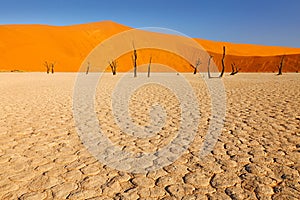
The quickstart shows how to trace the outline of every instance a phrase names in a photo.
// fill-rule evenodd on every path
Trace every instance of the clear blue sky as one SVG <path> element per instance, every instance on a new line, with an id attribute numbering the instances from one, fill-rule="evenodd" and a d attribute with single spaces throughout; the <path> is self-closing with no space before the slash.
<path id="1" fill-rule="evenodd" d="M 173 29 L 189 36 L 213 40 L 255 44 L 287 46 L 300 47 L 300 0 L 0 0 L 0 24 L 36 24 L 67 25 L 107 20 L 111 20 L 122 24 L 136 28 L 143 27 L 160 27 Z"/>

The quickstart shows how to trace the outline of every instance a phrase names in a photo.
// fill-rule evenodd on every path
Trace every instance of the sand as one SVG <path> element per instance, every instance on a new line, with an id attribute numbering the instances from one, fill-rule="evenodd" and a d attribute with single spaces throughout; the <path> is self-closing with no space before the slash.
<path id="1" fill-rule="evenodd" d="M 93 23 L 65 26 L 33 25 L 29 24 L 25 25 L 0 25 L 0 71 L 6 71 L 17 70 L 30 72 L 35 71 L 42 72 L 46 71 L 44 64 L 45 61 L 55 63 L 55 71 L 60 72 L 77 72 L 81 64 L 91 51 L 99 44 L 114 35 L 133 28 L 110 21 L 102 21 Z M 231 71 L 231 65 L 233 62 L 244 72 L 270 72 L 277 71 L 277 67 L 280 62 L 281 55 L 286 54 L 283 70 L 285 72 L 293 72 L 300 71 L 300 48 L 269 46 L 246 44 L 238 44 L 227 42 L 205 40 L 196 38 L 195 40 L 207 51 L 213 56 L 219 68 L 221 67 L 222 46 L 226 46 L 227 56 L 225 60 L 226 68 L 227 73 Z M 158 63 L 170 63 L 170 66 L 181 72 L 191 72 L 194 70 L 188 65 L 182 65 L 182 61 L 178 62 L 178 56 L 171 56 L 161 52 L 157 55 L 155 55 L 152 61 Z M 138 65 L 144 64 L 143 57 L 148 61 L 150 56 L 155 53 L 145 51 L 143 56 L 139 56 Z M 132 66 L 131 54 L 125 64 L 119 67 L 118 71 L 126 72 L 128 65 Z M 112 48 L 117 48 L 117 44 Z M 207 62 L 202 60 L 202 63 Z"/>
<path id="2" fill-rule="evenodd" d="M 124 199 L 279 199 L 298 199 L 300 195 L 300 109 L 300 74 L 285 74 L 279 77 L 274 74 L 240 73 L 234 76 L 225 75 L 223 79 L 227 97 L 226 105 L 227 109 L 224 127 L 212 152 L 204 158 L 199 159 L 199 151 L 209 124 L 210 110 L 210 100 L 207 89 L 200 75 L 185 74 L 186 78 L 191 84 L 199 101 L 201 116 L 197 133 L 190 147 L 172 164 L 145 174 L 135 174 L 114 169 L 97 161 L 83 145 L 77 133 L 72 111 L 73 90 L 76 73 L 57 73 L 53 74 L 39 73 L 0 73 L 0 89 L 1 93 L 0 114 L 0 199 Z M 101 86 L 97 90 L 95 109 L 100 123 L 107 135 L 115 144 L 133 152 L 154 151 L 170 142 L 176 133 L 180 112 L 177 101 L 167 88 L 156 85 L 142 88 L 133 94 L 130 104 L 130 113 L 135 121 L 141 125 L 147 125 L 147 106 L 153 101 L 160 101 L 169 113 L 165 129 L 159 136 L 149 139 L 135 139 L 120 132 L 114 124 L 109 99 L 113 85 L 121 78 L 121 73 L 114 77 L 108 74 L 100 82 Z"/>

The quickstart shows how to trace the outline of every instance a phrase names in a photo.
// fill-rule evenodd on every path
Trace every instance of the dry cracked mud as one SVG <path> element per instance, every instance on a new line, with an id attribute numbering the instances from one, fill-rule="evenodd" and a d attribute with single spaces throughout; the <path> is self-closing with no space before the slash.
<path id="1" fill-rule="evenodd" d="M 142 174 L 119 171 L 98 161 L 83 145 L 77 133 L 72 111 L 73 88 L 76 77 L 76 73 L 57 73 L 50 75 L 39 73 L 0 73 L 0 199 L 152 199 L 211 199 L 258 199 L 263 200 L 300 199 L 300 74 L 285 74 L 279 77 L 273 74 L 241 73 L 234 76 L 225 76 L 223 80 L 226 90 L 226 117 L 223 129 L 213 150 L 206 156 L 200 159 L 199 152 L 209 125 L 211 108 L 211 104 L 206 85 L 200 75 L 184 74 L 185 78 L 190 82 L 198 99 L 201 116 L 197 134 L 188 149 L 174 162 L 157 170 Z M 112 112 L 110 97 L 113 85 L 122 75 L 113 77 L 109 74 L 100 81 L 96 96 L 96 111 L 100 125 L 114 145 L 135 153 L 156 151 L 171 141 L 176 135 L 180 121 L 179 100 L 167 89 L 155 84 L 140 88 L 131 97 L 129 112 L 135 123 L 144 126 L 149 125 L 149 105 L 158 100 L 167 112 L 166 122 L 160 132 L 148 138 L 136 138 L 125 134 L 118 129 Z"/>

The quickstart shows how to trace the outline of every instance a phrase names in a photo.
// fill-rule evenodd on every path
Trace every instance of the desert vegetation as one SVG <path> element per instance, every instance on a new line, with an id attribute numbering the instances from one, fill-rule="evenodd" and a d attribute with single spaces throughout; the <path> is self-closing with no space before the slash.
<path id="1" fill-rule="evenodd" d="M 211 78 L 210 71 L 210 67 L 211 59 L 214 57 L 210 55 L 208 61 L 207 70 L 208 74 L 208 78 Z"/>
<path id="2" fill-rule="evenodd" d="M 219 75 L 220 79 L 223 75 L 225 70 L 224 58 L 225 59 L 226 48 L 227 47 L 223 46 L 223 53 L 222 60 L 221 64 L 222 62 L 222 67 L 221 74 Z"/>
<path id="3" fill-rule="evenodd" d="M 87 69 L 86 70 L 86 74 L 88 74 L 90 69 L 90 63 L 88 61 Z"/>
<path id="4" fill-rule="evenodd" d="M 46 73 L 49 74 L 50 70 L 50 66 L 46 60 L 44 63 L 44 65 L 46 68 Z"/>
<path id="5" fill-rule="evenodd" d="M 147 77 L 150 77 L 150 71 L 152 59 L 152 56 L 150 56 L 148 67 L 147 73 Z"/>
<path id="6" fill-rule="evenodd" d="M 230 75 L 234 75 L 238 73 L 240 71 L 240 67 L 239 69 L 234 62 L 231 64 L 232 69 L 232 73 L 231 71 Z"/>
<path id="7" fill-rule="evenodd" d="M 276 75 L 282 75 L 282 70 L 284 62 L 285 55 L 282 55 L 280 60 L 280 64 L 278 66 L 278 74 Z"/>
<path id="8" fill-rule="evenodd" d="M 51 70 L 52 75 L 54 72 L 54 68 L 56 63 L 54 62 L 49 62 L 45 61 L 44 64 L 44 65 L 46 68 L 46 73 L 49 74 Z"/>
<path id="9" fill-rule="evenodd" d="M 133 50 L 134 48 L 133 52 L 132 59 L 134 70 L 134 77 L 137 77 L 137 52 L 135 48 L 134 43 L 133 44 Z"/>
<path id="10" fill-rule="evenodd" d="M 196 74 L 197 72 L 197 70 L 199 66 L 201 63 L 200 58 L 198 58 L 195 64 L 195 66 L 193 66 L 194 70 L 193 74 Z"/>
<path id="11" fill-rule="evenodd" d="M 51 63 L 51 73 L 53 74 L 54 73 L 54 69 L 55 63 Z"/>
<path id="12" fill-rule="evenodd" d="M 112 74 L 115 75 L 116 75 L 117 63 L 117 62 L 118 61 L 114 60 L 110 62 L 109 63 L 109 64 L 111 68 Z"/>

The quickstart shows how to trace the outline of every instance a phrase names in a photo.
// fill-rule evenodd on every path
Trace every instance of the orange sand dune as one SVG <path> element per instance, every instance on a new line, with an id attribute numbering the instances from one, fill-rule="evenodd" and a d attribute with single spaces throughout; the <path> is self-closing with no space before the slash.
<path id="1" fill-rule="evenodd" d="M 279 47 L 275 46 L 251 45 L 253 44 L 238 44 L 227 42 L 220 42 L 201 39 L 195 39 L 196 41 L 202 45 L 202 47 L 206 49 L 207 51 L 216 53 L 220 54 L 224 53 L 223 52 L 222 46 L 226 46 L 226 53 L 231 55 L 240 56 L 272 56 L 286 54 L 300 54 L 300 48 Z"/>
<path id="2" fill-rule="evenodd" d="M 87 24 L 68 26 L 58 26 L 36 25 L 4 25 L 0 26 L 0 69 L 5 70 L 11 70 L 15 69 L 29 71 L 44 71 L 45 69 L 43 62 L 56 62 L 56 67 L 55 71 L 77 71 L 82 61 L 93 48 L 100 42 L 119 32 L 130 29 L 128 27 L 116 24 L 108 21 Z"/>
<path id="3" fill-rule="evenodd" d="M 27 25 L 0 25 L 0 70 L 45 71 L 44 61 L 55 62 L 55 71 L 77 72 L 84 59 L 94 47 L 101 42 L 113 35 L 132 28 L 108 21 L 101 22 L 68 26 Z M 231 63 L 235 63 L 244 72 L 269 72 L 276 71 L 282 54 L 286 55 L 283 70 L 284 72 L 288 71 L 292 72 L 299 71 L 300 65 L 300 48 L 276 47 L 242 44 L 236 44 L 225 42 L 217 42 L 200 39 L 194 39 L 199 43 L 213 56 L 215 62 L 220 69 L 221 66 L 222 46 L 226 46 L 226 57 L 225 62 L 227 71 L 231 70 Z M 189 63 L 174 54 L 162 51 L 150 52 L 146 50 L 139 52 L 140 58 L 139 65 L 146 64 L 151 54 L 157 63 L 173 66 L 177 71 L 188 72 L 193 70 Z M 129 70 L 132 62 L 129 54 L 123 58 L 120 58 L 119 66 L 117 71 L 125 71 Z"/>

